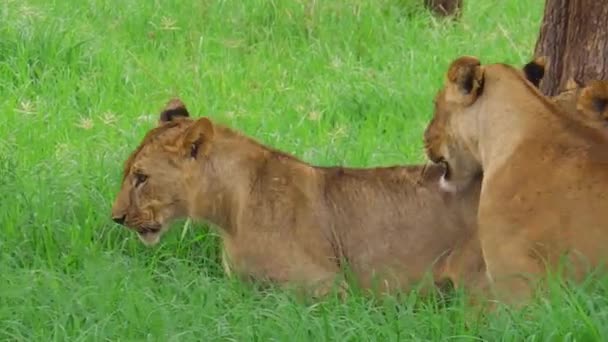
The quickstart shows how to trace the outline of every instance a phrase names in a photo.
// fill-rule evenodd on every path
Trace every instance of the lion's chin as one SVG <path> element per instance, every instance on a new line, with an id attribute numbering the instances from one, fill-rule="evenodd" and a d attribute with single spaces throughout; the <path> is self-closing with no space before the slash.
<path id="1" fill-rule="evenodd" d="M 156 245 L 160 240 L 160 231 L 156 232 L 144 232 L 142 233 L 138 232 L 137 234 L 139 238 L 143 244 L 150 247 Z"/>
<path id="2" fill-rule="evenodd" d="M 477 175 L 475 176 L 456 177 L 449 167 L 439 180 L 439 188 L 443 191 L 450 193 L 455 193 L 463 191 L 471 186 L 475 180 L 480 178 Z"/>
<path id="3" fill-rule="evenodd" d="M 440 189 L 446 192 L 453 193 L 458 192 L 459 188 L 458 185 L 451 181 L 447 180 L 445 175 L 442 175 L 439 181 L 439 185 Z"/>
<path id="4" fill-rule="evenodd" d="M 440 164 L 444 167 L 444 172 L 441 177 L 439 181 L 439 185 L 440 189 L 446 192 L 453 193 L 457 192 L 459 190 L 457 184 L 448 178 L 452 178 L 452 174 L 449 163 L 443 158 L 440 158 L 438 162 Z"/>

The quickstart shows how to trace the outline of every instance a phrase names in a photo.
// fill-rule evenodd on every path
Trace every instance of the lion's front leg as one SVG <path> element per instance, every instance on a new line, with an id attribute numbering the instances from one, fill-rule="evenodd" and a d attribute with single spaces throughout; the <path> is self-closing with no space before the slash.
<path id="1" fill-rule="evenodd" d="M 494 295 L 498 300 L 505 303 L 517 305 L 528 301 L 532 297 L 535 283 L 542 274 L 544 270 L 540 259 L 532 248 L 532 243 L 523 238 L 521 234 L 509 234 L 509 229 L 500 229 L 501 225 L 495 222 L 490 226 L 480 226 L 482 250 L 486 266 L 486 274 Z"/>

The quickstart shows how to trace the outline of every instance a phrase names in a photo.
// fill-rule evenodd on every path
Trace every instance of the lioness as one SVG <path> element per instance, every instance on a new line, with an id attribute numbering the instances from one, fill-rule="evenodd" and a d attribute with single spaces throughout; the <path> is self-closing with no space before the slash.
<path id="1" fill-rule="evenodd" d="M 585 85 L 570 77 L 564 89 L 555 96 L 550 97 L 551 101 L 567 112 L 579 116 L 579 118 L 585 120 L 584 122 L 593 126 L 605 128 L 608 123 L 608 80 L 591 80 Z M 523 69 L 525 76 L 534 86 L 538 87 L 546 71 L 546 63 L 544 57 L 538 57 L 525 65 Z"/>
<path id="2" fill-rule="evenodd" d="M 567 111 L 576 115 L 583 120 L 588 125 L 605 130 L 608 125 L 608 81 L 604 80 L 593 80 L 584 85 L 579 84 L 573 81 L 569 82 L 572 86 L 568 90 L 561 93 L 557 96 L 553 98 L 556 103 Z"/>
<path id="3" fill-rule="evenodd" d="M 224 126 L 214 124 L 207 118 L 192 119 L 182 102 L 176 99 L 169 102 L 161 114 L 158 127 L 149 131 L 137 149 L 126 160 L 121 188 L 112 209 L 113 220 L 134 230 L 146 245 L 155 245 L 173 220 L 187 217 L 212 223 L 220 232 L 230 271 L 242 277 L 271 281 L 281 284 L 299 284 L 313 290 L 313 295 L 323 296 L 346 263 L 362 288 L 372 289 L 375 280 L 381 292 L 397 289 L 408 289 L 420 281 L 428 269 L 437 284 L 450 279 L 456 286 L 484 279 L 483 262 L 476 234 L 475 222 L 480 181 L 458 194 L 441 192 L 437 184 L 444 170 L 440 165 L 401 166 L 363 169 L 336 167 L 316 167 L 303 162 L 290 155 L 263 145 Z"/>
<path id="4" fill-rule="evenodd" d="M 477 58 L 466 56 L 454 60 L 448 69 L 444 87 L 436 94 L 434 115 L 423 135 L 428 158 L 435 162 L 445 164 L 447 171 L 440 181 L 441 188 L 457 193 L 483 173 L 483 177 L 478 214 L 478 229 L 488 277 L 499 298 L 512 303 L 522 303 L 532 294 L 530 284 L 522 275 L 540 275 L 550 267 L 558 266 L 558 258 L 566 253 L 576 280 L 585 273 L 584 261 L 596 267 L 608 256 L 608 218 L 608 138 L 602 130 L 594 129 L 543 96 L 518 69 L 502 64 L 481 65 Z"/>

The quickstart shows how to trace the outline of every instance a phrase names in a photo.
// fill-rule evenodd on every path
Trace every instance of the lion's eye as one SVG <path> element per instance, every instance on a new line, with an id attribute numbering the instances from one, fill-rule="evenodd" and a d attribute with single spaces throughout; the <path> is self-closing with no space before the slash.
<path id="1" fill-rule="evenodd" d="M 135 173 L 135 185 L 136 187 L 139 186 L 145 182 L 148 178 L 148 176 L 141 173 Z"/>

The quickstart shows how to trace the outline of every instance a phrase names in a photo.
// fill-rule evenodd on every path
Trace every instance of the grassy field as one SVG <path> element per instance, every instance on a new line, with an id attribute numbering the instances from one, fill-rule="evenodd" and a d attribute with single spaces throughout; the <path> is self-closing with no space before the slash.
<path id="1" fill-rule="evenodd" d="M 263 290 L 225 278 L 220 267 L 217 237 L 203 225 L 177 224 L 158 247 L 145 248 L 135 235 L 110 222 L 110 208 L 117 189 L 123 161 L 155 121 L 164 102 L 178 94 L 196 115 L 208 115 L 264 142 L 320 165 L 368 166 L 423 162 L 422 133 L 432 113 L 432 98 L 451 59 L 463 54 L 477 55 L 485 62 L 504 62 L 521 65 L 531 57 L 542 14 L 543 1 L 467 1 L 464 16 L 457 24 L 437 20 L 419 8 L 415 0 L 347 0 L 147 1 L 112 1 L 4 0 L 0 2 L 0 312 L 0 340 L 21 341 L 201 341 L 224 340 L 247 341 L 395 340 L 594 341 L 608 336 L 607 282 L 596 281 L 579 288 L 564 289 L 555 284 L 548 295 L 523 311 L 502 310 L 484 319 L 471 318 L 458 296 L 450 306 L 409 293 L 398 299 L 387 297 L 380 301 L 355 295 L 343 303 L 331 298 L 318 304 L 305 303 L 278 289 Z"/>

